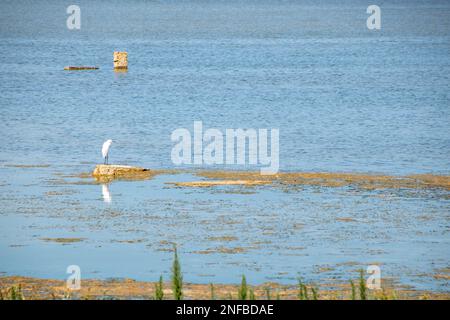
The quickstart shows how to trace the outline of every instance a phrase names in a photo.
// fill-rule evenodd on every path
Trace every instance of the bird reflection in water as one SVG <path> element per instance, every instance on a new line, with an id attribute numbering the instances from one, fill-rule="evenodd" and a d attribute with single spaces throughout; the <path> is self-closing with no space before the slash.
<path id="1" fill-rule="evenodd" d="M 102 192 L 103 200 L 105 203 L 109 203 L 113 200 L 112 199 L 109 188 L 109 184 L 102 184 Z"/>

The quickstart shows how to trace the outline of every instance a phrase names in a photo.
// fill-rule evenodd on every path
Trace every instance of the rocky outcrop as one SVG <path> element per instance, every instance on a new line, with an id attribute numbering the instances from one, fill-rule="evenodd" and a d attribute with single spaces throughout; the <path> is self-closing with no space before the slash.
<path id="1" fill-rule="evenodd" d="M 92 174 L 95 178 L 100 178 L 113 179 L 117 178 L 132 179 L 144 179 L 149 178 L 155 174 L 151 170 L 139 167 L 128 166 L 122 165 L 97 165 L 94 170 Z"/>

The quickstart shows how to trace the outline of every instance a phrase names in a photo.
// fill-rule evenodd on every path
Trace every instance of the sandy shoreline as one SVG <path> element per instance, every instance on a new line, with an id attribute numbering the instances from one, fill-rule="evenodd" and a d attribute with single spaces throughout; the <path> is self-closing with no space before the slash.
<path id="1" fill-rule="evenodd" d="M 7 296 L 8 290 L 13 287 L 17 288 L 20 286 L 24 299 L 32 300 L 61 299 L 154 299 L 156 282 L 136 281 L 132 279 L 112 279 L 108 280 L 88 279 L 82 279 L 81 290 L 73 291 L 67 290 L 66 281 L 62 280 L 15 276 L 0 277 L 0 287 L 3 297 Z M 199 284 L 183 283 L 184 300 L 206 300 L 213 299 L 236 300 L 239 284 Z M 417 299 L 450 300 L 450 293 L 446 293 L 414 290 L 398 287 L 394 289 L 389 287 L 378 290 L 368 290 L 368 299 L 400 299 L 404 300 Z M 278 299 L 294 300 L 298 299 L 298 287 L 294 285 L 283 285 L 273 282 L 253 286 L 249 285 L 249 289 L 253 291 L 257 300 Z M 323 284 L 318 287 L 318 298 L 322 300 L 351 300 L 351 287 L 349 283 L 341 284 Z M 170 282 L 165 282 L 163 288 L 165 299 L 173 299 L 171 286 Z M 312 286 L 307 285 L 311 293 Z"/>

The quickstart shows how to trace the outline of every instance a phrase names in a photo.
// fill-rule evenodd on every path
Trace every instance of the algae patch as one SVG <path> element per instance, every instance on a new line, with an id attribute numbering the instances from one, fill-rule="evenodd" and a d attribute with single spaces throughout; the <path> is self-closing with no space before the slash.
<path id="1" fill-rule="evenodd" d="M 5 167 L 18 168 L 47 168 L 51 166 L 48 164 L 6 164 Z"/>
<path id="2" fill-rule="evenodd" d="M 41 238 L 41 240 L 48 242 L 62 243 L 63 244 L 72 243 L 81 242 L 85 240 L 85 238 Z"/>
<path id="3" fill-rule="evenodd" d="M 283 172 L 273 175 L 262 175 L 258 172 L 242 171 L 199 171 L 194 174 L 205 178 L 224 181 L 244 181 L 243 185 L 262 184 L 271 184 L 277 186 L 292 186 L 303 185 L 329 187 L 338 187 L 353 186 L 358 188 L 370 190 L 381 189 L 403 189 L 401 188 L 414 189 L 439 188 L 450 190 L 450 176 L 446 175 L 440 175 L 424 174 L 405 176 L 396 176 L 369 174 L 352 173 L 302 172 Z M 195 183 L 181 183 L 180 186 L 203 186 L 197 182 Z M 208 185 L 207 181 L 201 183 Z"/>
<path id="4" fill-rule="evenodd" d="M 270 183 L 269 181 L 255 180 L 215 180 L 211 181 L 204 181 L 182 182 L 178 182 L 170 183 L 168 184 L 173 184 L 180 187 L 206 187 L 221 186 L 236 185 L 251 186 L 268 184 Z"/>

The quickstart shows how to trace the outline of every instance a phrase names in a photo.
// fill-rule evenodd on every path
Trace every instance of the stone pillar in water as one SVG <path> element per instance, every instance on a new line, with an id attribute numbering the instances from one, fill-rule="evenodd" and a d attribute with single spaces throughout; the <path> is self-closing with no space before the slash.
<path id="1" fill-rule="evenodd" d="M 128 65 L 127 52 L 121 52 L 115 51 L 114 54 L 114 60 L 113 58 L 114 64 L 114 69 L 117 70 L 126 70 L 128 69 Z"/>

